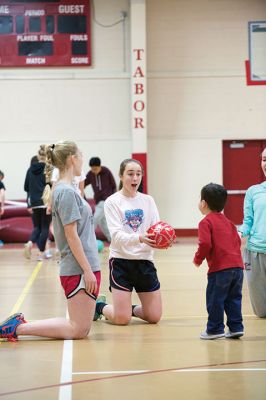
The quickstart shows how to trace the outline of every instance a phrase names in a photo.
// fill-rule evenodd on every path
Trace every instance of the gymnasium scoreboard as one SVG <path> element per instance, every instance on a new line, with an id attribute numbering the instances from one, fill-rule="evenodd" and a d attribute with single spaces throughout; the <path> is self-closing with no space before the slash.
<path id="1" fill-rule="evenodd" d="M 4 0 L 0 0 L 0 67 L 36 67 L 87 66 L 91 66 L 90 0 Z"/>

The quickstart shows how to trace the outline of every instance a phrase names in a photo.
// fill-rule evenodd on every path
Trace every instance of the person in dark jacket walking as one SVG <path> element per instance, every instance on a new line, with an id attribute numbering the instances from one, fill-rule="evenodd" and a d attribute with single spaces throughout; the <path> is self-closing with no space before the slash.
<path id="1" fill-rule="evenodd" d="M 45 145 L 41 145 L 37 155 L 38 159 L 38 163 L 33 163 L 27 171 L 25 179 L 24 188 L 28 195 L 28 206 L 32 209 L 33 215 L 33 222 L 34 228 L 29 240 L 24 247 L 24 255 L 27 259 L 31 259 L 31 250 L 34 242 L 37 244 L 39 250 L 38 261 L 41 261 L 45 258 L 50 258 L 51 255 L 45 254 L 45 248 L 49 233 L 49 228 L 51 221 L 51 215 L 46 214 L 47 208 L 42 199 L 43 192 L 46 184 L 45 171 L 44 173 L 45 165 Z"/>
<path id="2" fill-rule="evenodd" d="M 85 187 L 91 184 L 94 192 L 94 199 L 96 204 L 94 216 L 94 221 L 95 229 L 99 225 L 107 240 L 111 243 L 111 237 L 108 229 L 104 212 L 104 203 L 107 198 L 111 195 L 117 191 L 116 183 L 114 178 L 110 170 L 106 167 L 101 165 L 101 161 L 99 157 L 94 157 L 90 159 L 89 164 L 91 170 L 87 173 L 84 186 Z"/>

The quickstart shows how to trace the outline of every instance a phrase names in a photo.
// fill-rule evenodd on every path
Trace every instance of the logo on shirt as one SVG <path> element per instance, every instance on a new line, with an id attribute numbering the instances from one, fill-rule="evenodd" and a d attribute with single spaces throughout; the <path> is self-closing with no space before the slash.
<path id="1" fill-rule="evenodd" d="M 142 209 L 136 209 L 132 210 L 126 210 L 125 213 L 125 218 L 124 222 L 126 226 L 127 225 L 135 232 L 137 231 L 139 227 L 142 223 L 144 218 L 144 214 Z"/>

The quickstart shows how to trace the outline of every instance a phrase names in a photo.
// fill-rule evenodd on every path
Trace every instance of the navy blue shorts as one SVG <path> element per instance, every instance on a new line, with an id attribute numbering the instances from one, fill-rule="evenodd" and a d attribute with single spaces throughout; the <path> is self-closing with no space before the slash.
<path id="1" fill-rule="evenodd" d="M 109 261 L 109 267 L 110 291 L 114 288 L 118 290 L 132 292 L 134 287 L 136 292 L 152 292 L 158 290 L 160 287 L 160 283 L 157 275 L 157 271 L 152 261 L 146 260 L 132 260 L 117 258 L 111 258 Z"/>

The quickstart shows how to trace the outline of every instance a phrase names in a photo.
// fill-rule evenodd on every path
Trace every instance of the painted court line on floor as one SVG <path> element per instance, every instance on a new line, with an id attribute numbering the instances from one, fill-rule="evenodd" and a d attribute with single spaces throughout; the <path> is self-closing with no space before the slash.
<path id="1" fill-rule="evenodd" d="M 126 370 L 122 371 L 91 371 L 77 372 L 73 372 L 72 376 L 73 375 L 100 375 L 117 374 L 140 374 L 146 372 L 150 372 L 151 370 Z"/>
<path id="2" fill-rule="evenodd" d="M 183 315 L 171 316 L 167 316 L 163 317 L 161 321 L 173 320 L 180 319 L 206 319 L 207 315 L 207 314 L 205 315 Z M 261 319 L 258 317 L 254 314 L 243 314 L 242 317 L 244 318 L 248 318 Z"/>
<path id="3" fill-rule="evenodd" d="M 70 381 L 72 378 L 72 370 L 73 348 L 73 340 L 65 340 L 64 343 L 62 361 L 61 374 L 60 381 L 59 400 L 71 400 L 72 396 L 72 385 L 65 386 L 60 384 L 66 381 Z M 18 312 L 35 280 L 42 266 L 43 261 L 38 262 L 30 276 L 19 297 L 12 309 L 10 315 Z M 68 310 L 66 313 L 66 318 L 68 318 Z"/>
<path id="4" fill-rule="evenodd" d="M 266 371 L 266 368 L 211 368 L 205 369 L 207 368 L 197 368 L 193 369 L 177 369 L 169 372 L 177 373 L 188 372 L 237 372 Z M 138 370 L 134 371 L 126 370 L 124 371 L 98 371 L 78 372 L 74 372 L 73 375 L 96 375 L 125 374 L 131 375 L 132 374 L 141 374 L 149 372 L 152 372 L 152 370 Z"/>
<path id="5" fill-rule="evenodd" d="M 64 340 L 61 371 L 60 380 L 59 396 L 58 399 L 61 400 L 71 400 L 72 398 L 72 386 L 70 385 L 66 386 L 61 384 L 72 379 L 72 374 L 73 352 L 73 340 Z M 68 311 L 66 311 L 66 318 L 70 317 L 69 316 Z"/>
<path id="6" fill-rule="evenodd" d="M 41 268 L 43 263 L 41 260 L 40 262 L 38 262 L 31 274 L 19 297 L 12 309 L 9 315 L 11 315 L 17 313 L 20 309 L 27 295 Z M 4 341 L 6 340 L 4 339 L 0 339 L 0 344 Z"/>
<path id="7" fill-rule="evenodd" d="M 255 360 L 239 361 L 227 363 L 219 363 L 203 365 L 192 366 L 180 368 L 176 368 L 160 369 L 128 374 L 128 373 L 102 377 L 86 379 L 76 381 L 72 381 L 42 386 L 28 388 L 7 392 L 0 393 L 0 397 L 9 396 L 15 394 L 27 393 L 35 391 L 49 389 L 54 388 L 58 388 L 61 386 L 74 385 L 86 383 L 106 381 L 109 380 L 120 379 L 137 376 L 149 375 L 160 374 L 158 373 L 176 372 L 184 370 L 190 370 L 215 367 L 224 367 L 228 365 L 239 365 L 266 362 L 266 358 L 261 360 Z"/>
<path id="8" fill-rule="evenodd" d="M 218 369 L 214 368 L 207 369 L 203 368 L 204 369 L 185 369 L 173 371 L 174 372 L 253 372 L 262 371 L 266 371 L 266 368 L 216 368 Z"/>
<path id="9" fill-rule="evenodd" d="M 38 262 L 30 276 L 17 301 L 13 307 L 10 313 L 10 315 L 11 315 L 18 312 L 20 310 L 21 306 L 25 299 L 27 295 L 41 268 L 43 263 L 41 260 L 40 262 Z"/>

